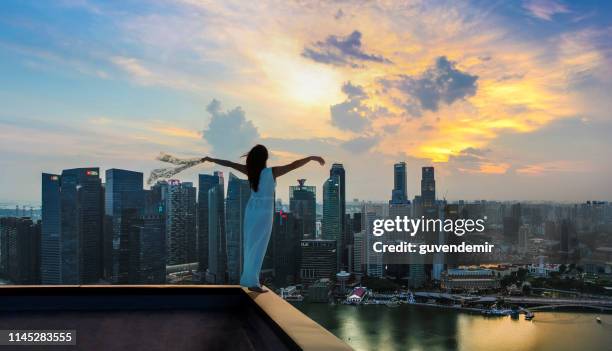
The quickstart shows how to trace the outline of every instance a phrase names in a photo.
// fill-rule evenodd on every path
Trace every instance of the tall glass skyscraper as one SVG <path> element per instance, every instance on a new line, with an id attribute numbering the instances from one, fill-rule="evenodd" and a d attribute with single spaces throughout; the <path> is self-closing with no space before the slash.
<path id="1" fill-rule="evenodd" d="M 243 265 L 243 226 L 245 209 L 251 193 L 249 181 L 245 179 L 240 179 L 230 172 L 229 176 L 226 203 L 226 227 L 228 283 L 233 284 L 239 283 L 241 273 Z"/>
<path id="2" fill-rule="evenodd" d="M 289 284 L 294 284 L 298 282 L 301 257 L 300 243 L 302 239 L 302 221 L 296 218 L 293 213 L 280 210 L 275 212 L 273 225 L 270 242 L 264 261 L 264 269 L 270 266 L 273 272 L 274 278 L 274 284 L 277 286 L 285 286 Z"/>
<path id="3" fill-rule="evenodd" d="M 392 191 L 392 196 L 389 204 L 405 204 L 409 203 L 407 192 L 407 179 L 406 162 L 399 162 L 394 165 L 394 187 Z"/>
<path id="4" fill-rule="evenodd" d="M 165 212 L 162 203 L 160 188 L 155 186 L 152 190 L 145 190 L 144 193 L 145 202 L 144 213 L 138 215 L 131 227 L 129 238 L 129 284 L 163 284 L 166 280 L 165 234 Z"/>
<path id="5" fill-rule="evenodd" d="M 342 232 L 342 225 L 344 218 L 341 212 L 342 210 L 342 206 L 340 177 L 337 175 L 332 175 L 323 185 L 323 206 L 322 229 L 322 239 L 327 240 L 333 240 L 337 242 L 336 248 L 339 248 L 342 242 L 343 233 Z M 337 265 L 339 265 L 342 258 L 341 253 L 342 250 L 338 249 L 337 252 L 338 260 Z"/>
<path id="6" fill-rule="evenodd" d="M 206 271 L 208 267 L 209 241 L 209 201 L 208 193 L 210 189 L 217 185 L 222 181 L 217 174 L 213 175 L 203 174 L 199 174 L 197 216 L 198 224 L 198 254 L 199 268 L 201 275 L 202 281 L 205 281 Z"/>
<path id="7" fill-rule="evenodd" d="M 340 210 L 341 216 L 343 219 L 341 223 L 341 227 L 342 233 L 344 233 L 345 225 L 344 220 L 346 213 L 346 181 L 345 170 L 342 164 L 338 163 L 334 163 L 330 170 L 330 177 L 338 177 L 339 190 L 340 202 L 341 205 Z"/>
<path id="8" fill-rule="evenodd" d="M 305 183 L 306 179 L 298 179 L 298 186 L 290 186 L 289 190 L 290 202 L 290 211 L 295 218 L 300 220 L 301 227 L 300 230 L 300 239 L 314 239 L 316 232 L 316 186 L 306 186 Z"/>
<path id="9" fill-rule="evenodd" d="M 41 243 L 41 279 L 43 284 L 78 284 L 97 283 L 102 277 L 103 234 L 102 225 L 104 198 L 103 200 L 102 186 L 98 168 L 78 168 L 63 171 L 61 175 L 42 173 L 42 209 L 43 223 Z"/>
<path id="10" fill-rule="evenodd" d="M 41 232 L 41 284 L 51 285 L 62 283 L 60 267 L 61 263 L 61 184 L 60 175 L 44 173 L 42 175 L 42 205 L 41 212 L 43 220 Z"/>
<path id="11" fill-rule="evenodd" d="M 435 183 L 434 171 L 434 167 L 422 167 L 421 192 L 421 198 L 422 204 L 424 208 L 431 207 L 435 205 L 436 194 Z"/>
<path id="12" fill-rule="evenodd" d="M 134 220 L 142 213 L 144 206 L 143 179 L 143 173 L 119 169 L 110 169 L 106 171 L 105 198 L 105 210 L 106 222 L 112 226 L 105 231 L 106 236 L 104 242 L 105 252 L 104 259 L 107 278 L 114 283 L 128 283 L 129 257 L 129 243 L 128 239 L 131 223 L 122 223 L 123 213 L 126 211 L 131 213 L 130 219 Z"/>
<path id="13" fill-rule="evenodd" d="M 330 170 L 330 177 L 337 177 L 339 186 L 340 210 L 340 240 L 337 247 L 340 261 L 339 262 L 338 267 L 344 269 L 348 269 L 348 250 L 347 252 L 349 233 L 347 232 L 346 217 L 346 179 L 345 170 L 342 164 L 338 163 L 334 163 Z"/>
<path id="14" fill-rule="evenodd" d="M 186 182 L 182 183 L 177 180 L 169 180 L 166 201 L 166 234 L 167 256 L 167 265 L 175 265 L 195 262 L 196 258 L 196 191 L 191 182 Z"/>
<path id="15" fill-rule="evenodd" d="M 209 237 L 208 244 L 209 248 L 208 261 L 208 268 L 206 274 L 206 281 L 215 284 L 222 284 L 226 282 L 227 268 L 227 257 L 226 244 L 225 221 L 224 198 L 224 187 L 223 183 L 219 183 L 211 188 L 208 193 L 208 202 L 209 206 L 208 217 L 208 231 Z"/>

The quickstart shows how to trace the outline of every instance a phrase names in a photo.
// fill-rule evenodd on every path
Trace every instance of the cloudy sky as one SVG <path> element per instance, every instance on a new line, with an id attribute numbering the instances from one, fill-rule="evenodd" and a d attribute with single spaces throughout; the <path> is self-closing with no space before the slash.
<path id="1" fill-rule="evenodd" d="M 273 165 L 315 153 L 346 166 L 348 198 L 387 200 L 391 195 L 393 162 L 404 161 L 408 164 L 409 197 L 419 194 L 420 166 L 435 165 L 439 196 L 451 199 L 499 199 L 581 201 L 589 199 L 612 200 L 612 4 L 607 1 L 563 2 L 559 0 L 495 1 L 271 1 L 267 2 L 183 0 L 151 1 L 95 1 L 91 0 L 25 1 L 4 0 L 0 4 L 0 201 L 40 202 L 40 173 L 84 166 L 115 167 L 147 172 L 162 165 L 153 159 L 161 151 L 187 157 L 206 155 L 235 160 L 257 141 L 271 148 Z M 287 187 L 303 176 L 320 189 L 329 169 L 312 164 L 278 182 L 278 197 L 287 200 Z M 194 180 L 198 172 L 212 172 L 214 166 L 203 166 L 181 175 L 181 180 Z"/>

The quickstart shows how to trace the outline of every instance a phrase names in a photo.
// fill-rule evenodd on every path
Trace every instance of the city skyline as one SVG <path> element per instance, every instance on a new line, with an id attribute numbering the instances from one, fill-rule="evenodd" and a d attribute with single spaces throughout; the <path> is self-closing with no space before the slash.
<path id="1" fill-rule="evenodd" d="M 256 5 L 196 1 L 132 2 L 70 1 L 56 3 L 5 1 L 0 6 L 0 73 L 4 78 L 0 86 L 0 167 L 1 171 L 0 202 L 39 202 L 38 173 L 84 166 L 141 170 L 145 174 L 159 165 L 153 158 L 161 151 L 189 157 L 209 155 L 236 160 L 254 144 L 260 142 L 271 148 L 271 164 L 282 164 L 305 155 L 320 154 L 330 163 L 341 162 L 352 179 L 346 190 L 347 199 L 387 200 L 388 184 L 394 162 L 407 162 L 408 194 L 416 194 L 421 166 L 434 166 L 439 176 L 438 191 L 451 199 L 586 201 L 612 199 L 612 189 L 608 184 L 612 171 L 609 159 L 612 105 L 606 95 L 612 87 L 611 6 L 608 2 L 571 2 L 558 0 L 502 2 L 371 2 L 302 4 L 263 2 Z M 328 176 L 312 165 L 294 176 L 320 186 Z M 196 182 L 198 173 L 210 173 L 212 165 L 205 165 L 180 175 L 181 181 Z M 288 199 L 287 188 L 296 182 L 289 176 L 279 182 L 279 198 Z"/>

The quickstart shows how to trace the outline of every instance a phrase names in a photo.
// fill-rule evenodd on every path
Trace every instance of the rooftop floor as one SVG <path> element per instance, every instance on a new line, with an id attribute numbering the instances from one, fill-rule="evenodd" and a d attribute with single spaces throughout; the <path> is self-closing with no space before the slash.
<path id="1" fill-rule="evenodd" d="M 350 350 L 350 347 L 276 295 L 272 292 L 257 294 L 236 286 L 184 285 L 155 285 L 139 286 L 111 285 L 107 286 L 93 285 L 85 286 L 0 286 L 0 330 L 76 330 L 76 346 L 63 346 L 62 350 L 288 350 Z M 23 350 L 23 346 L 0 346 L 0 350 L 8 349 Z M 42 350 L 50 347 L 36 346 Z"/>

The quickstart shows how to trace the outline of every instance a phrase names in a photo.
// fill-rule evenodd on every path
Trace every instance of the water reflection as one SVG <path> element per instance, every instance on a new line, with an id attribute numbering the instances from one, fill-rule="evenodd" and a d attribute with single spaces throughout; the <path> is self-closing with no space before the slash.
<path id="1" fill-rule="evenodd" d="M 600 315 L 602 323 L 596 323 L 595 318 L 599 314 L 585 313 L 538 312 L 535 319 L 530 322 L 523 319 L 514 320 L 509 317 L 486 317 L 433 308 L 406 305 L 395 308 L 389 308 L 383 305 L 354 306 L 299 303 L 295 305 L 310 317 L 356 349 L 384 351 L 397 350 L 493 350 L 498 351 L 513 350 L 537 351 L 586 350 L 608 350 L 612 344 L 612 315 Z"/>

